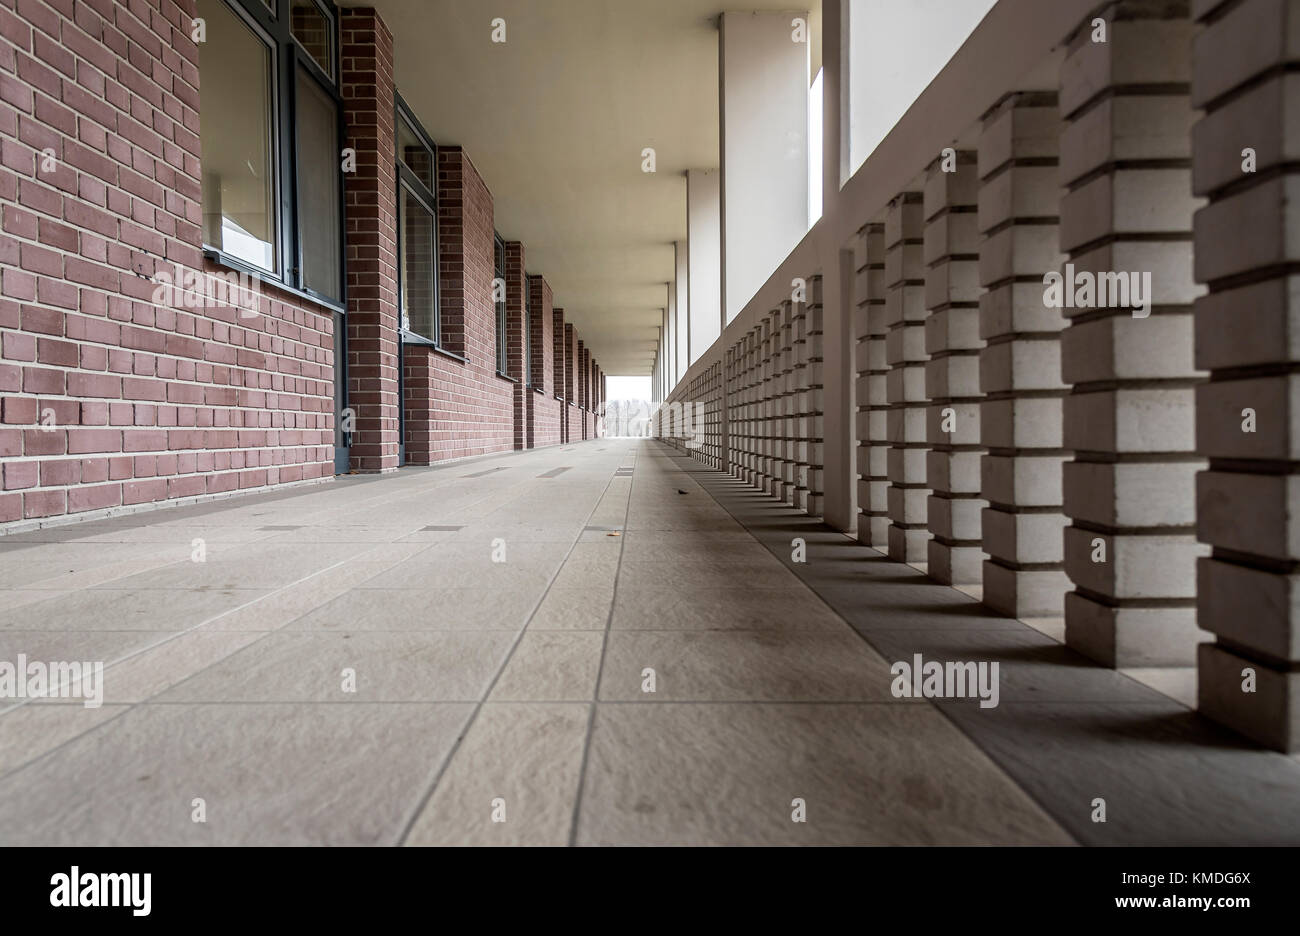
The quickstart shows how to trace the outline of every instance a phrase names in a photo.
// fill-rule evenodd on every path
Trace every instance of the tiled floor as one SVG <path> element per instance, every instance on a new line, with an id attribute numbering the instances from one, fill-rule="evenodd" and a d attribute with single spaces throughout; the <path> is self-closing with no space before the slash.
<path id="1" fill-rule="evenodd" d="M 1128 678 L 1070 659 L 1054 640 L 1017 622 L 987 616 L 974 600 L 895 564 L 653 441 L 603 440 L 564 447 L 76 525 L 0 537 L 0 659 L 105 661 L 103 707 L 87 708 L 78 700 L 0 700 L 0 844 L 178 844 L 1029 843 L 1300 840 L 1300 762 L 1252 749 L 1212 730 L 1179 705 Z M 1000 707 L 894 699 L 889 664 L 917 652 L 940 659 L 1003 659 Z M 806 538 L 809 562 L 790 562 L 791 537 Z M 1107 797 L 1108 824 L 1091 823 L 1093 797 Z"/>

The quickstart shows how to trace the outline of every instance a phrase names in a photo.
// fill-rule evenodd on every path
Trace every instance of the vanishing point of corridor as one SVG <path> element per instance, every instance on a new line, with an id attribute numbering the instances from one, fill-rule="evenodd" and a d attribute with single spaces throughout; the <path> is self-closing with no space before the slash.
<path id="1" fill-rule="evenodd" d="M 570 445 L 7 536 L 0 544 L 0 658 L 106 661 L 99 708 L 68 699 L 8 700 L 0 718 L 0 840 L 10 844 L 1072 844 L 1287 842 L 1300 801 L 1300 762 L 1221 734 L 1182 705 L 1114 671 L 1093 666 L 1035 629 L 990 615 L 980 604 L 657 442 L 611 438 Z M 1002 668 L 999 704 L 895 698 L 890 662 L 928 658 L 998 660 Z M 1107 822 L 1093 821 L 1095 798 L 1107 800 Z"/>

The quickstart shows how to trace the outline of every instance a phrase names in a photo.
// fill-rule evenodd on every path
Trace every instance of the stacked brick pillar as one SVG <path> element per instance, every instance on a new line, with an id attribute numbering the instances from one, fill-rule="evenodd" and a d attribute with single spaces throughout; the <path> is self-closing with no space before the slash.
<path id="1" fill-rule="evenodd" d="M 398 465 L 400 434 L 396 248 L 394 84 L 393 73 L 393 41 L 390 31 L 373 9 L 340 10 L 341 77 L 347 145 L 356 150 L 356 172 L 345 175 L 346 217 L 348 404 L 356 418 L 350 455 L 352 469 L 369 472 L 394 470 Z"/>
<path id="2" fill-rule="evenodd" d="M 562 307 L 553 307 L 552 315 L 553 323 L 554 396 L 559 409 L 559 425 L 560 443 L 569 442 L 569 428 L 566 385 L 567 377 L 568 357 L 567 326 L 564 320 L 564 311 Z"/>
<path id="3" fill-rule="evenodd" d="M 1300 389 L 1300 145 L 1295 116 L 1300 113 L 1300 4 L 1251 0 L 1235 3 L 1201 0 L 1193 9 L 1204 21 L 1193 51 L 1192 105 L 1205 111 L 1193 134 L 1193 191 L 1210 202 L 1195 215 L 1195 278 L 1210 290 L 1195 303 L 1195 361 L 1211 378 L 1197 390 L 1197 451 L 1209 459 L 1209 470 L 1198 477 L 1198 538 L 1213 547 L 1212 555 L 1199 560 L 1197 598 L 1200 627 L 1212 633 L 1215 642 L 1202 644 L 1197 658 L 1201 712 L 1279 751 L 1300 751 L 1300 506 L 1300 433 L 1296 419 Z"/>
<path id="4" fill-rule="evenodd" d="M 576 417 L 579 422 L 579 428 L 576 434 L 577 438 L 585 440 L 588 436 L 587 427 L 586 398 L 586 386 L 587 355 L 584 342 L 575 336 L 576 347 L 575 356 L 576 362 L 573 381 L 573 395 L 571 399 L 576 403 Z"/>
<path id="5" fill-rule="evenodd" d="M 923 563 L 927 558 L 926 508 L 930 491 L 926 485 L 926 455 L 927 451 L 925 373 L 925 325 L 922 192 L 908 190 L 891 200 L 885 216 L 886 352 L 886 396 L 888 403 L 886 422 L 888 442 L 887 473 L 890 484 L 887 494 L 889 556 L 908 563 Z"/>
<path id="6" fill-rule="evenodd" d="M 1060 247 L 1068 256 L 1064 289 L 1092 274 L 1098 286 L 1094 304 L 1062 309 L 1070 323 L 1062 336 L 1062 375 L 1073 388 L 1065 403 L 1065 445 L 1075 457 L 1064 465 L 1065 564 L 1076 589 L 1066 596 L 1066 641 L 1072 647 L 1105 664 L 1115 666 L 1192 665 L 1196 652 L 1195 567 L 1203 548 L 1195 540 L 1195 474 L 1204 464 L 1196 455 L 1192 304 L 1199 290 L 1193 280 L 1189 81 L 1192 28 L 1185 3 L 1121 0 L 1084 21 L 1069 41 L 1061 72 L 1059 109 L 1065 122 L 1060 149 L 1060 182 L 1068 188 L 1060 207 Z M 1135 310 L 1130 303 L 1146 279 L 1148 309 Z M 1128 277 L 1129 304 L 1113 285 Z M 1097 17 L 1105 21 L 1106 41 L 1098 41 Z M 1103 306 L 1099 288 L 1104 281 L 1109 294 Z"/>
<path id="7" fill-rule="evenodd" d="M 982 600 L 996 611 L 1017 618 L 1061 618 L 1067 582 L 1063 562 L 1062 464 L 1064 460 L 1062 414 L 1066 389 L 1060 375 L 1060 332 L 1065 322 L 1060 310 L 1044 306 L 1044 275 L 1058 267 L 1059 188 L 1056 181 L 1060 132 L 1055 93 L 1018 93 L 1007 96 L 984 116 L 978 147 L 980 260 L 980 336 L 987 344 L 980 353 L 981 442 L 987 449 L 980 466 L 980 492 L 990 502 L 981 519 L 983 545 L 990 558 L 984 563 Z"/>
<path id="8" fill-rule="evenodd" d="M 526 411 L 526 397 L 530 392 L 525 383 L 524 339 L 526 295 L 528 283 L 525 271 L 524 249 L 521 242 L 510 241 L 505 244 L 506 313 L 507 323 L 507 364 L 506 375 L 517 382 L 513 387 L 514 437 L 514 449 L 528 448 L 528 431 Z"/>
<path id="9" fill-rule="evenodd" d="M 981 463 L 979 353 L 984 344 L 979 335 L 979 240 L 976 211 L 978 183 L 975 152 L 952 151 L 936 160 L 928 170 L 923 199 L 925 284 L 925 349 L 931 358 L 925 366 L 925 390 L 931 402 L 927 416 L 927 435 L 931 448 L 927 455 L 926 480 L 932 491 L 927 507 L 927 525 L 933 537 L 928 543 L 928 574 L 937 580 L 952 585 L 976 585 L 982 582 L 981 511 L 988 503 L 979 497 L 979 468 Z"/>

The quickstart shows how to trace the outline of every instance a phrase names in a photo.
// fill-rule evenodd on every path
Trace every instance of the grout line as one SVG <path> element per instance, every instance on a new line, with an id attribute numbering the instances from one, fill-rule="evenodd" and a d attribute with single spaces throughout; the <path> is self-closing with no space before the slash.
<path id="1" fill-rule="evenodd" d="M 632 472 L 628 483 L 625 510 L 619 547 L 619 556 L 615 571 L 610 604 L 603 633 L 596 680 L 589 706 L 588 719 L 578 777 L 578 785 L 574 796 L 568 840 L 568 846 L 576 846 L 590 752 L 596 714 L 600 700 L 600 693 L 607 650 L 616 604 L 624 552 L 629 533 L 628 524 L 633 497 L 632 492 L 635 485 L 635 471 L 640 446 L 633 456 Z"/>
<path id="2" fill-rule="evenodd" d="M 398 846 L 404 845 L 419 818 L 431 800 L 438 786 L 500 678 L 509 664 L 531 621 L 546 598 L 576 546 L 581 542 L 584 531 L 580 529 L 566 551 L 563 559 L 549 579 L 541 594 L 519 629 L 516 637 L 482 695 L 474 705 L 474 709 L 460 731 L 457 738 L 443 759 L 425 791 L 404 823 L 400 833 L 394 844 Z M 596 512 L 612 481 L 612 476 L 596 498 L 584 524 L 584 528 Z M 535 479 L 519 479 L 525 481 Z"/>

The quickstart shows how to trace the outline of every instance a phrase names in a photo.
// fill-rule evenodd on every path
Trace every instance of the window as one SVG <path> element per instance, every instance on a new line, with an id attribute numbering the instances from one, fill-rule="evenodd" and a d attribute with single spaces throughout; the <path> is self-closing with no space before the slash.
<path id="1" fill-rule="evenodd" d="M 206 37 L 200 48 L 200 86 L 202 90 L 202 198 L 204 247 L 210 256 L 227 265 L 246 268 L 340 308 L 343 302 L 343 176 L 334 7 L 328 0 L 197 0 L 197 13 L 206 23 Z"/>
<path id="2" fill-rule="evenodd" d="M 497 372 L 504 375 L 508 373 L 506 291 L 504 287 L 506 281 L 505 244 L 500 234 L 495 234 L 495 268 L 493 288 L 496 311 L 496 348 Z"/>
<path id="3" fill-rule="evenodd" d="M 400 186 L 399 209 L 400 268 L 399 273 L 402 329 L 437 344 L 440 340 L 436 295 L 436 214 L 411 187 L 404 183 Z"/>
<path id="4" fill-rule="evenodd" d="M 406 338 L 416 337 L 437 346 L 442 344 L 438 296 L 437 200 L 433 187 L 436 150 L 400 96 L 396 100 L 398 203 L 399 298 L 402 330 Z"/>

